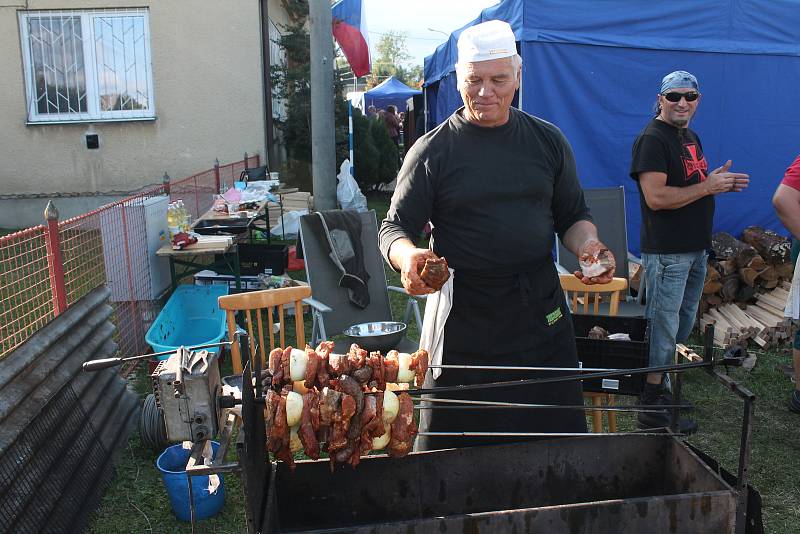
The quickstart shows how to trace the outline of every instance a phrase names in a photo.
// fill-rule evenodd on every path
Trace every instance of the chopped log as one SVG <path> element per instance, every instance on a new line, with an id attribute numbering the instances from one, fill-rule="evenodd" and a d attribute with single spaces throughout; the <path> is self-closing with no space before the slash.
<path id="1" fill-rule="evenodd" d="M 791 280 L 794 270 L 794 265 L 790 262 L 774 265 L 773 267 L 778 276 L 783 279 L 787 280 Z"/>
<path id="2" fill-rule="evenodd" d="M 751 267 L 746 267 L 738 270 L 741 279 L 746 285 L 750 287 L 754 287 L 755 279 L 759 276 L 759 272 Z M 746 299 L 738 299 L 741 300 L 748 300 Z"/>
<path id="3" fill-rule="evenodd" d="M 738 240 L 731 235 L 725 232 L 719 232 L 712 235 L 712 248 L 716 256 L 720 260 L 727 259 L 736 261 L 738 266 L 746 266 L 758 253 L 755 248 L 748 244 Z"/>
<path id="4" fill-rule="evenodd" d="M 705 282 L 702 293 L 708 295 L 714 294 L 720 291 L 723 286 L 721 282 L 717 280 L 709 280 Z"/>
<path id="5" fill-rule="evenodd" d="M 776 270 L 773 266 L 770 266 L 759 272 L 759 278 L 763 281 L 768 281 L 777 280 L 779 277 Z"/>
<path id="6" fill-rule="evenodd" d="M 764 229 L 757 226 L 751 226 L 744 229 L 742 233 L 742 241 L 754 247 L 763 258 L 770 264 L 779 264 L 788 262 L 791 248 L 791 242 L 785 237 L 781 236 L 773 231 Z"/>
<path id="7" fill-rule="evenodd" d="M 735 302 L 746 302 L 751 300 L 754 296 L 756 292 L 756 288 L 753 286 L 744 285 L 740 285 L 736 295 Z"/>
<path id="8" fill-rule="evenodd" d="M 761 287 L 765 289 L 771 289 L 776 288 L 779 282 L 779 279 L 775 279 L 773 280 L 765 280 L 760 283 Z"/>
<path id="9" fill-rule="evenodd" d="M 747 267 L 753 269 L 757 271 L 761 271 L 767 267 L 767 265 L 761 255 L 756 255 L 747 265 Z"/>
<path id="10" fill-rule="evenodd" d="M 720 273 L 723 275 L 729 275 L 734 274 L 737 270 L 737 265 L 734 259 L 719 261 L 718 264 L 721 270 Z"/>
<path id="11" fill-rule="evenodd" d="M 721 296 L 725 302 L 731 302 L 735 300 L 740 285 L 738 274 L 730 274 L 732 275 L 727 275 L 722 278 L 722 288 L 720 291 Z"/>
<path id="12" fill-rule="evenodd" d="M 718 271 L 716 267 L 709 262 L 707 265 L 706 276 L 706 281 L 711 280 L 717 280 L 721 278 L 720 272 Z"/>

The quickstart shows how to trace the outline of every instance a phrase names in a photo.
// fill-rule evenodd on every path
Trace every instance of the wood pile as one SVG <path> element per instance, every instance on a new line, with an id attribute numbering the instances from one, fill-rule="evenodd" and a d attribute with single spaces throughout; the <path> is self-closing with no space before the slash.
<path id="1" fill-rule="evenodd" d="M 744 230 L 740 240 L 724 232 L 712 235 L 712 247 L 715 254 L 710 258 L 698 313 L 701 328 L 710 323 L 715 324 L 715 344 L 725 347 L 737 344 L 746 344 L 749 339 L 761 347 L 781 344 L 792 336 L 791 321 L 783 316 L 794 267 L 790 261 L 791 244 L 788 239 L 773 232 L 752 225 Z"/>

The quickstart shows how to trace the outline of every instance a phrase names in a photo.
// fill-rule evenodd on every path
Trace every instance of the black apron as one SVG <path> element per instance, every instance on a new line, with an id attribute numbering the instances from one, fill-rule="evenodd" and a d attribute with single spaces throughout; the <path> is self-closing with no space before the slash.
<path id="1" fill-rule="evenodd" d="M 501 272 L 456 270 L 453 282 L 453 305 L 445 326 L 443 365 L 484 365 L 577 367 L 578 363 L 572 322 L 553 262 L 548 258 L 538 264 L 521 266 Z M 420 411 L 420 430 L 435 432 L 587 432 L 584 410 L 546 409 L 492 409 L 482 410 L 434 409 Z M 543 404 L 582 405 L 582 388 L 579 380 L 561 383 L 482 389 L 438 395 L 443 398 Z M 429 372 L 424 388 L 557 376 L 574 372 L 527 372 L 445 369 L 435 382 Z M 416 446 L 417 450 L 425 450 L 504 443 L 527 440 L 519 437 L 449 437 L 419 436 Z"/>

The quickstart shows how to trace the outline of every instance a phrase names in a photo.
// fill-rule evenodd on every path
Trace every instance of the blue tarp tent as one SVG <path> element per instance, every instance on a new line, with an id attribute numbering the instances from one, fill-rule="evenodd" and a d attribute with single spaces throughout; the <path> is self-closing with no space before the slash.
<path id="1" fill-rule="evenodd" d="M 397 79 L 393 75 L 372 89 L 364 93 L 364 97 L 365 107 L 374 106 L 379 109 L 384 108 L 389 105 L 396 105 L 398 112 L 406 110 L 406 100 L 414 95 L 421 94 L 422 91 L 409 87 Z"/>
<path id="2" fill-rule="evenodd" d="M 638 0 L 506 0 L 488 9 L 466 27 L 495 18 L 511 23 L 524 64 L 519 99 L 522 109 L 559 126 L 574 147 L 580 177 L 585 189 L 625 185 L 629 248 L 639 253 L 640 206 L 636 184 L 628 177 L 632 142 L 650 119 L 662 76 L 676 69 L 688 70 L 698 77 L 703 98 L 690 126 L 699 133 L 711 169 L 732 158 L 734 171 L 747 172 L 751 177 L 750 188 L 743 193 L 717 195 L 714 229 L 738 235 L 745 226 L 758 225 L 785 233 L 774 214 L 770 199 L 788 165 L 800 151 L 800 108 L 796 96 L 800 83 L 800 42 L 795 33 L 800 24 L 800 3 L 792 1 L 726 0 L 675 0 L 668 2 L 642 2 Z M 456 86 L 454 67 L 457 55 L 456 43 L 462 27 L 425 60 L 425 88 L 429 130 L 462 105 Z"/>

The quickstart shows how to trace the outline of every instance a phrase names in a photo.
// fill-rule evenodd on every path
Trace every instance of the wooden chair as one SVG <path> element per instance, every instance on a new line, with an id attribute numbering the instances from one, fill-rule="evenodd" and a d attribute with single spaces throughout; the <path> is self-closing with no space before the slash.
<path id="1" fill-rule="evenodd" d="M 311 298 L 311 288 L 307 286 L 293 287 L 255 291 L 219 297 L 218 302 L 220 309 L 225 310 L 229 339 L 233 339 L 237 330 L 236 317 L 237 312 L 243 312 L 250 345 L 251 363 L 256 354 L 260 355 L 262 368 L 266 368 L 268 352 L 277 346 L 286 347 L 286 326 L 284 305 L 293 304 L 295 321 L 296 345 L 302 350 L 305 346 L 303 311 L 303 299 Z M 238 344 L 231 344 L 231 352 L 234 374 L 242 373 L 242 364 Z M 274 309 L 276 307 L 279 326 L 279 342 L 276 346 L 275 333 L 272 327 L 274 323 Z M 266 310 L 266 322 L 270 345 L 265 344 L 263 310 Z"/>
<path id="2" fill-rule="evenodd" d="M 613 316 L 617 315 L 620 298 L 624 298 L 628 285 L 626 278 L 615 277 L 609 284 L 586 285 L 571 274 L 559 274 L 561 286 L 566 294 L 573 312 L 580 311 L 584 314 L 598 315 L 600 311 L 600 305 L 601 295 L 605 294 L 609 295 L 608 315 Z M 615 398 L 612 394 L 592 392 L 584 392 L 584 398 L 590 398 L 594 406 L 602 406 L 604 401 L 606 405 L 613 404 Z M 598 433 L 603 431 L 602 411 L 591 410 L 593 432 Z M 607 415 L 609 432 L 617 432 L 616 413 L 609 411 Z"/>

